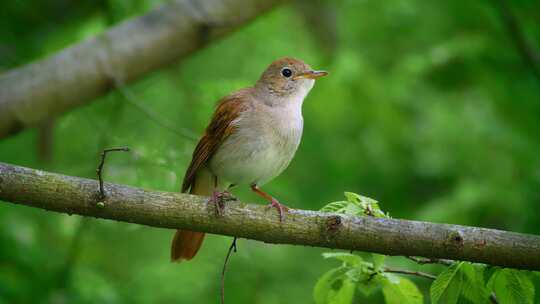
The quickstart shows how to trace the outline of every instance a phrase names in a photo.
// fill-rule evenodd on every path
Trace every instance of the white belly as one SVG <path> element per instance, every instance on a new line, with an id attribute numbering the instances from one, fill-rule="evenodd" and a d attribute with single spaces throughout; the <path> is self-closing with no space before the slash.
<path id="1" fill-rule="evenodd" d="M 250 110 L 240 116 L 236 123 L 237 131 L 230 135 L 220 147 L 210 162 L 210 170 L 217 176 L 221 183 L 226 182 L 233 184 L 256 184 L 260 186 L 280 174 L 288 165 L 292 159 L 300 142 L 303 125 L 303 121 L 300 109 L 293 111 L 286 111 L 284 116 L 283 109 L 274 109 L 270 108 L 263 112 Z"/>

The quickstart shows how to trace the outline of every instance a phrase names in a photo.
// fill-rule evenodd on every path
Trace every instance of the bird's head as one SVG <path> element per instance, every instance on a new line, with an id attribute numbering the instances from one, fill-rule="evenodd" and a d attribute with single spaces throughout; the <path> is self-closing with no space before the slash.
<path id="1" fill-rule="evenodd" d="M 324 71 L 318 71 L 314 70 L 307 64 L 300 60 L 288 57 L 284 57 L 271 63 L 263 73 L 255 86 L 256 89 L 261 93 L 277 99 L 286 99 L 298 97 L 303 99 L 312 88 L 316 79 L 327 75 L 328 73 Z"/>

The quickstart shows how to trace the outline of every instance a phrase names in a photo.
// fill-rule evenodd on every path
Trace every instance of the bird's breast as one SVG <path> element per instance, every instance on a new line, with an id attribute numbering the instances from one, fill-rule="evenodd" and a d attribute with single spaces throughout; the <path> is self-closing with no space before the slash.
<path id="1" fill-rule="evenodd" d="M 301 139 L 303 126 L 303 120 L 300 108 L 276 108 L 259 106 L 252 108 L 242 113 L 234 123 L 236 127 L 235 132 L 227 138 L 210 161 L 210 168 L 218 177 L 231 183 L 240 184 L 250 184 L 255 183 L 261 185 L 280 174 L 288 165 L 292 159 L 297 149 Z"/>

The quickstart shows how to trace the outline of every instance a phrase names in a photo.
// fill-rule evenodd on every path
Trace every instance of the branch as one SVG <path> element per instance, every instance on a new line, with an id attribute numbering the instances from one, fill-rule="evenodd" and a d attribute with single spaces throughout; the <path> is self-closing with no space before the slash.
<path id="1" fill-rule="evenodd" d="M 93 38 L 76 44 L 46 58 L 0 75 L 0 138 L 14 134 L 26 127 L 36 125 L 74 108 L 83 105 L 113 89 L 114 81 L 110 71 L 123 82 L 133 81 L 150 72 L 187 56 L 246 23 L 284 0 L 175 0 L 170 3 L 154 10 L 145 15 L 130 19 Z"/>
<path id="2" fill-rule="evenodd" d="M 417 263 L 422 265 L 427 264 L 439 264 L 447 266 L 453 265 L 452 264 L 455 262 L 451 260 L 432 258 L 425 258 L 419 257 L 407 256 L 407 258 Z"/>
<path id="3" fill-rule="evenodd" d="M 499 4 L 498 7 L 503 21 L 508 31 L 523 59 L 526 65 L 531 68 L 532 72 L 540 79 L 540 54 L 526 37 L 517 19 L 513 13 L 509 4 L 507 0 L 498 0 Z"/>
<path id="4" fill-rule="evenodd" d="M 471 261 L 506 267 L 534 270 L 540 270 L 540 236 L 482 228 L 404 220 L 367 217 L 356 217 L 347 215 L 291 209 L 280 224 L 278 213 L 261 206 L 239 202 L 228 202 L 222 216 L 216 217 L 214 207 L 206 204 L 207 198 L 188 194 L 154 191 L 108 183 L 104 184 L 106 199 L 100 200 L 98 181 L 94 180 L 61 175 L 7 164 L 0 162 L 0 200 L 60 212 L 141 224 L 155 227 L 191 230 L 257 240 L 269 243 L 302 245 L 374 252 L 382 254 Z"/>
<path id="5" fill-rule="evenodd" d="M 433 280 L 437 279 L 435 278 L 437 277 L 433 275 L 428 273 L 417 271 L 413 271 L 397 269 L 389 268 L 384 268 L 384 272 L 402 274 L 416 276 L 417 276 Z"/>
<path id="6" fill-rule="evenodd" d="M 163 128 L 183 138 L 188 139 L 192 141 L 198 141 L 198 135 L 196 135 L 191 131 L 187 129 L 183 128 L 179 128 L 175 127 L 175 124 L 165 120 L 158 114 L 147 108 L 140 103 L 131 91 L 128 90 L 123 83 L 114 78 L 115 84 L 115 88 L 120 94 L 126 102 L 133 106 L 144 114 L 152 121 Z"/>

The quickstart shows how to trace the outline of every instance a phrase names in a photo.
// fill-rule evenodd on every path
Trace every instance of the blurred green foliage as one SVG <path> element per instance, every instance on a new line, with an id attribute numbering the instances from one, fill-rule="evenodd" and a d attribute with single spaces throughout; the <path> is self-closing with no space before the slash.
<path id="1" fill-rule="evenodd" d="M 341 197 L 345 189 L 379 199 L 392 217 L 482 226 L 540 234 L 540 81 L 523 60 L 506 30 L 494 1 L 443 1 L 391 0 L 385 1 L 317 0 L 308 13 L 322 18 L 309 18 L 305 3 L 281 7 L 179 64 L 160 70 L 128 87 L 130 101 L 122 93 L 114 92 L 55 121 L 52 162 L 41 162 L 37 156 L 36 130 L 29 130 L 0 142 L 0 161 L 80 176 L 94 177 L 99 151 L 106 146 L 129 146 L 134 152 L 110 155 L 106 169 L 106 180 L 160 190 L 177 191 L 195 143 L 164 127 L 164 122 L 200 135 L 218 98 L 253 83 L 269 62 L 284 55 L 301 58 L 315 67 L 331 71 L 331 76 L 319 81 L 304 104 L 305 129 L 302 143 L 290 168 L 264 188 L 288 205 L 299 208 L 316 209 Z M 198 257 L 192 262 L 172 266 L 168 260 L 171 231 L 121 223 L 56 214 L 14 205 L 0 204 L 0 303 L 217 303 L 219 295 L 219 275 L 230 239 L 219 236 L 209 236 Z M 33 1 L 11 0 L 0 4 L 0 72 L 45 56 L 160 4 L 160 0 L 47 0 Z M 312 303 L 312 290 L 319 277 L 334 266 L 320 257 L 322 249 L 287 246 L 274 246 L 240 239 L 238 252 L 232 256 L 226 283 L 227 303 Z M 540 45 L 540 3 L 532 0 L 509 1 L 531 43 Z M 440 272 L 442 266 L 419 266 L 397 257 L 396 266 Z M 429 299 L 429 284 L 424 279 L 408 278 L 419 285 L 425 299 Z M 235 192 L 243 200 L 260 201 L 244 188 Z M 381 294 L 369 298 L 371 303 L 385 300 Z M 364 294 L 356 292 L 355 301 L 361 304 Z M 504 284 L 505 276 L 491 284 Z"/>

